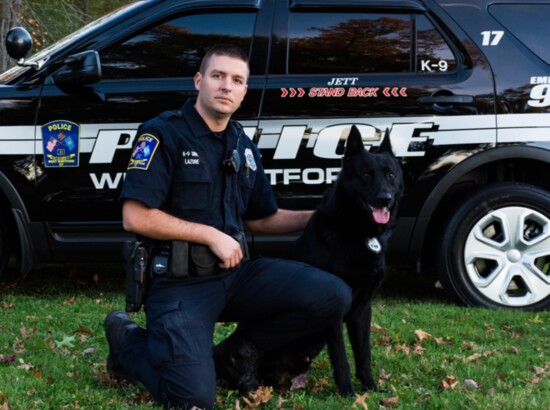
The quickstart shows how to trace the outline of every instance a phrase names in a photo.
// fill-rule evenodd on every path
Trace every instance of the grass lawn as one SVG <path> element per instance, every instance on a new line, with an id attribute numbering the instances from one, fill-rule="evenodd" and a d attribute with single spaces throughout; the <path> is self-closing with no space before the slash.
<path id="1" fill-rule="evenodd" d="M 293 390 L 272 391 L 263 387 L 254 398 L 242 398 L 236 392 L 218 388 L 217 409 L 378 409 L 382 408 L 471 409 L 550 409 L 550 312 L 532 313 L 463 308 L 453 305 L 430 281 L 413 273 L 391 272 L 374 303 L 373 370 L 378 376 L 380 392 L 360 392 L 354 398 L 340 398 L 336 392 L 326 351 L 319 356 L 305 379 L 299 380 Z M 107 347 L 102 324 L 107 312 L 124 307 L 124 276 L 120 267 L 70 267 L 58 266 L 32 272 L 25 281 L 15 284 L 0 283 L 0 409 L 144 409 L 157 408 L 144 388 L 118 385 L 108 376 L 105 366 Z M 218 341 L 233 328 L 233 324 L 219 324 L 215 337 Z M 144 317 L 141 312 L 133 317 L 143 325 Z"/>

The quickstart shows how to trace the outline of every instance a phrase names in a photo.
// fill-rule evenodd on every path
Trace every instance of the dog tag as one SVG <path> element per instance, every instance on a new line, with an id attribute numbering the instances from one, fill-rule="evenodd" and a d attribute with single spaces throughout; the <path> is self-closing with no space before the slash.
<path id="1" fill-rule="evenodd" d="M 381 245 L 377 239 L 378 238 L 369 238 L 366 242 L 368 248 L 375 253 L 380 253 L 381 251 L 382 250 Z"/>

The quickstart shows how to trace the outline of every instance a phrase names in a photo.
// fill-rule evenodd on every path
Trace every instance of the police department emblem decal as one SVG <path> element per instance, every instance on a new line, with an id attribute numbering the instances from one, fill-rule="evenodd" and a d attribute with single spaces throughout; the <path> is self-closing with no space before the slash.
<path id="1" fill-rule="evenodd" d="M 138 137 L 127 169 L 130 170 L 132 169 L 147 170 L 149 166 L 157 148 L 159 144 L 159 140 L 154 136 L 150 134 L 143 134 Z"/>
<path id="2" fill-rule="evenodd" d="M 45 167 L 79 167 L 79 140 L 80 126 L 73 122 L 62 120 L 57 120 L 48 123 L 42 126 L 42 137 L 44 156 L 44 163 Z"/>

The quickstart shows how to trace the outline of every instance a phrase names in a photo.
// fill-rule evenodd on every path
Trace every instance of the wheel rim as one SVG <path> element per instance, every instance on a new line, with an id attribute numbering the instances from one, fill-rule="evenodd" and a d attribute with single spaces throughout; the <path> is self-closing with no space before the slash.
<path id="1" fill-rule="evenodd" d="M 532 305 L 550 296 L 550 220 L 547 216 L 526 207 L 505 207 L 491 212 L 476 222 L 465 241 L 464 260 L 468 277 L 479 293 L 492 301 L 501 305 L 516 307 Z"/>

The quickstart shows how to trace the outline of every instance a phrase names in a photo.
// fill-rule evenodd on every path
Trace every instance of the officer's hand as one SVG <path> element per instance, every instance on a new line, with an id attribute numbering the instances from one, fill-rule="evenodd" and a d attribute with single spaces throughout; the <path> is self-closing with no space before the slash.
<path id="1" fill-rule="evenodd" d="M 232 269 L 239 265 L 243 258 L 243 254 L 239 243 L 232 237 L 222 232 L 221 232 L 215 239 L 210 246 L 211 249 L 222 262 L 218 265 L 222 268 L 227 269 Z"/>

